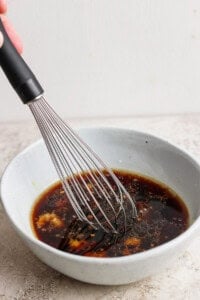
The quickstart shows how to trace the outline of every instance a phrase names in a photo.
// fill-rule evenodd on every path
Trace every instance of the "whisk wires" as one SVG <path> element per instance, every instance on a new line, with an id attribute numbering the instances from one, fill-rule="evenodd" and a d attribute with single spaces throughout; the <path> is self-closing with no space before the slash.
<path id="1" fill-rule="evenodd" d="M 84 141 L 60 118 L 42 96 L 41 98 L 28 104 L 41 132 L 51 158 L 53 162 L 63 186 L 63 188 L 76 214 L 80 220 L 86 222 L 94 228 L 99 227 L 108 232 L 117 232 L 118 230 L 116 221 L 119 215 L 123 215 L 124 229 L 126 228 L 126 213 L 124 203 L 125 200 L 129 202 L 132 212 L 132 216 L 135 217 L 137 213 L 134 201 L 116 176 Z M 109 218 L 111 214 L 114 218 Z"/>

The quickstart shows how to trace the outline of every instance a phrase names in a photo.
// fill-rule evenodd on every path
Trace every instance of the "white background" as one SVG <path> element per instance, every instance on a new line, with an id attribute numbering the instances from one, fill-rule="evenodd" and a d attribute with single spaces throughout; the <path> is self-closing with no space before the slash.
<path id="1" fill-rule="evenodd" d="M 200 0 L 194 0 L 54 0 L 8 0 L 9 6 L 8 15 L 22 37 L 24 44 L 24 56 L 45 88 L 48 101 L 63 117 L 75 117 L 120 116 L 143 114 L 194 112 L 200 112 Z M 28 111 L 20 102 L 5 80 L 4 76 L 0 72 L 0 121 L 27 119 L 32 117 Z"/>

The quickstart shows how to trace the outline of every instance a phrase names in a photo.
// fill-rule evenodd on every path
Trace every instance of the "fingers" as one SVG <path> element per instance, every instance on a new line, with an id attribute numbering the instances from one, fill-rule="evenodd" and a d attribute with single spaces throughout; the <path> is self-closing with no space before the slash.
<path id="1" fill-rule="evenodd" d="M 1 15 L 1 18 L 4 26 L 6 30 L 9 37 L 19 53 L 21 54 L 23 50 L 23 46 L 21 40 L 19 36 L 14 29 L 10 22 L 11 21 L 8 21 L 7 17 L 3 15 Z M 3 0 L 0 0 L 0 4 L 2 1 Z"/>
<path id="2" fill-rule="evenodd" d="M 8 35 L 19 53 L 21 54 L 23 49 L 22 43 L 20 38 L 16 32 L 15 31 L 13 27 L 8 20 L 3 14 L 5 14 L 7 10 L 7 1 L 5 0 L 0 0 L 0 12 L 2 21 L 6 30 L 8 34 Z M 0 38 L 0 44 L 2 44 L 3 43 L 2 36 Z"/>
<path id="3" fill-rule="evenodd" d="M 2 14 L 6 13 L 7 9 L 7 1 L 5 0 L 0 0 L 0 13 Z"/>

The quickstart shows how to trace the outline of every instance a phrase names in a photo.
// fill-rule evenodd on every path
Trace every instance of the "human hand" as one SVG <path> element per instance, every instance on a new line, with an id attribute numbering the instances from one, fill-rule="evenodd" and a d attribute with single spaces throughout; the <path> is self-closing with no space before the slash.
<path id="1" fill-rule="evenodd" d="M 7 10 L 7 1 L 5 0 L 0 0 L 0 16 L 4 26 L 8 34 L 8 35 L 13 43 L 18 52 L 21 54 L 23 49 L 22 43 L 20 38 L 9 21 L 5 14 Z M 0 47 L 3 43 L 3 37 L 1 33 L 0 36 Z"/>

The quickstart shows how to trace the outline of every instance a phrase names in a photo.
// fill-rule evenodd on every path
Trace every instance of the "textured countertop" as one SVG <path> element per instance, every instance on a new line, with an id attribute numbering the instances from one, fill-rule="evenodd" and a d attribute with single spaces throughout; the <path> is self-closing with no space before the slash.
<path id="1" fill-rule="evenodd" d="M 129 300 L 169 299 L 182 300 L 192 299 L 193 300 L 200 299 L 200 237 L 193 241 L 187 251 L 185 251 L 171 268 L 157 275 L 136 283 L 122 286 L 98 286 L 82 283 L 67 277 L 55 271 L 38 260 L 23 243 L 13 229 L 1 206 L 0 207 L 0 299 L 65 299 L 101 300 L 112 299 L 118 300 L 122 299 Z M 74 126 L 103 125 L 137 129 L 158 135 L 182 147 L 187 150 L 192 154 L 200 158 L 200 114 L 184 115 L 128 118 L 76 120 L 70 123 Z M 31 143 L 40 137 L 38 130 L 33 122 L 26 122 L 24 123 L 0 123 L 0 176 L 5 167 L 16 154 Z"/>

